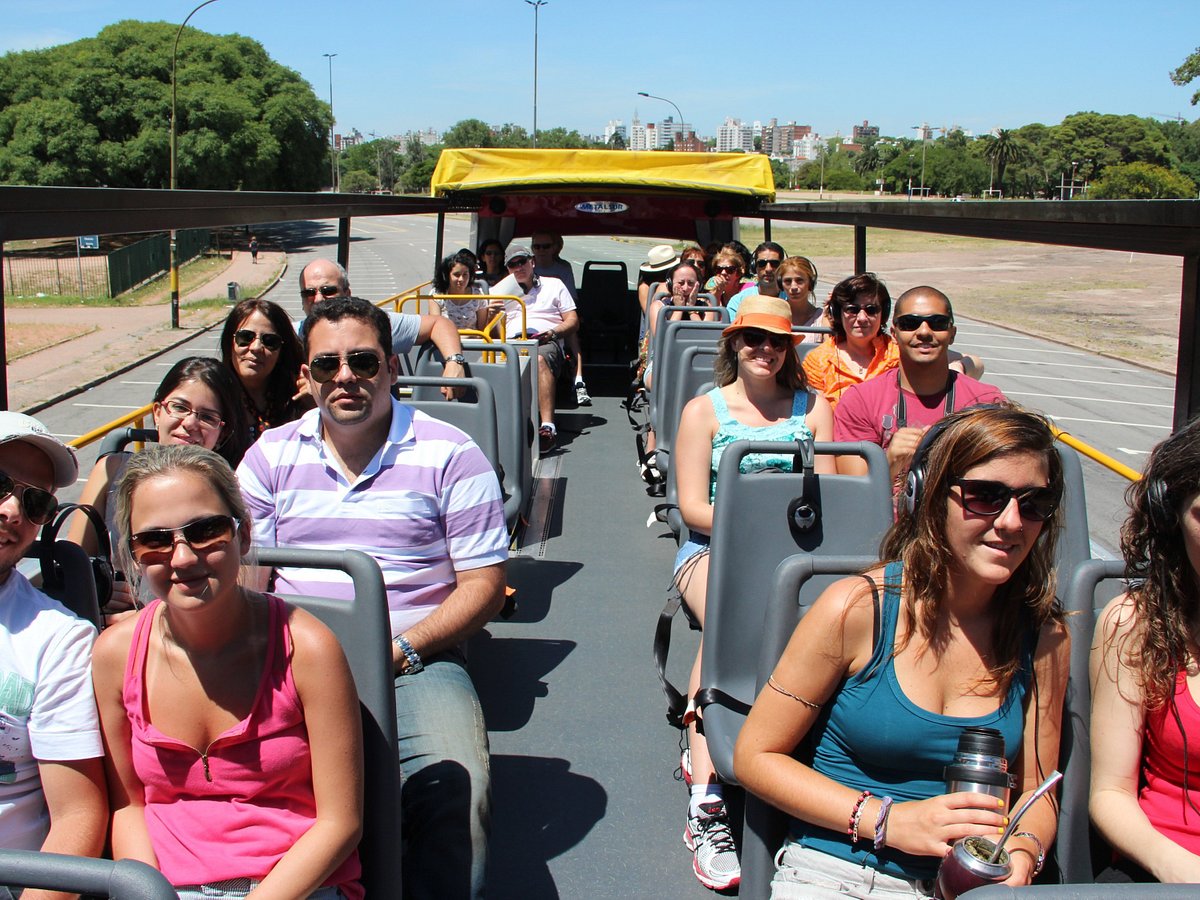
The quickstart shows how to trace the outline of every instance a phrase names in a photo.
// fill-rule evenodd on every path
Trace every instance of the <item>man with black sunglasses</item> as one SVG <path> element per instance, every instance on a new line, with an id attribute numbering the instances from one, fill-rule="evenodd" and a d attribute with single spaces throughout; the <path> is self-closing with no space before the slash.
<path id="1" fill-rule="evenodd" d="M 452 321 L 440 315 L 420 315 L 386 312 L 392 332 L 393 351 L 398 354 L 406 354 L 416 344 L 433 343 L 445 361 L 442 374 L 447 377 L 465 377 L 466 371 L 461 339 Z M 299 276 L 301 298 L 305 316 L 310 315 L 314 306 L 320 301 L 351 296 L 348 274 L 340 264 L 328 259 L 317 259 L 305 266 Z M 451 400 L 459 393 L 443 387 L 442 394 Z M 303 322 L 297 322 L 297 331 L 302 338 Z"/>
<path id="2" fill-rule="evenodd" d="M 96 628 L 68 612 L 61 604 L 36 590 L 15 567 L 35 540 L 39 526 L 52 519 L 57 509 L 54 490 L 74 484 L 78 473 L 76 455 L 35 419 L 18 413 L 0 411 L 0 685 L 0 715 L 4 722 L 0 744 L 0 847 L 97 857 L 103 848 L 108 812 L 104 781 L 103 752 L 91 678 L 91 652 Z M 25 897 L 43 896 L 42 892 L 25 891 Z"/>
<path id="3" fill-rule="evenodd" d="M 778 278 L 778 271 L 782 261 L 788 256 L 781 245 L 773 241 L 764 241 L 757 246 L 753 252 L 752 273 L 756 279 L 754 284 L 741 290 L 730 299 L 727 305 L 730 317 L 734 318 L 741 303 L 747 296 L 758 295 L 776 297 L 781 296 L 781 288 Z"/>
<path id="4" fill-rule="evenodd" d="M 487 458 L 464 432 L 394 400 L 389 391 L 399 371 L 386 314 L 363 299 L 339 298 L 316 304 L 305 323 L 306 363 L 301 369 L 318 407 L 295 422 L 265 432 L 244 457 L 237 473 L 259 546 L 294 546 L 362 550 L 378 561 L 388 590 L 402 787 L 403 859 L 406 897 L 482 897 L 490 808 L 489 753 L 479 702 L 465 665 L 464 646 L 503 606 L 508 539 L 500 483 Z M 352 586 L 340 576 L 307 569 L 276 568 L 275 587 L 281 593 L 351 599 Z"/>
<path id="5" fill-rule="evenodd" d="M 944 293 L 930 286 L 917 286 L 903 293 L 895 303 L 892 326 L 899 353 L 899 367 L 849 388 L 842 396 L 835 410 L 834 441 L 868 441 L 885 448 L 894 485 L 903 484 L 913 453 L 928 427 L 952 411 L 983 403 L 1004 402 L 1004 395 L 997 389 L 951 369 L 951 348 L 956 332 L 951 302 Z M 845 474 L 867 474 L 866 462 L 860 457 L 838 457 L 838 470 Z"/>

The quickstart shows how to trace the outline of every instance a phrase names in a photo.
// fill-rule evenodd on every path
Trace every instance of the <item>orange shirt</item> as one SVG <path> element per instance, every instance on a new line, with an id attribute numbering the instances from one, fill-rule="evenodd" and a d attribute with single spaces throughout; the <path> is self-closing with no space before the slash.
<path id="1" fill-rule="evenodd" d="M 863 376 L 853 372 L 842 362 L 838 350 L 842 343 L 832 340 L 826 340 L 806 355 L 802 364 L 809 387 L 821 391 L 834 408 L 842 393 L 853 385 L 877 376 L 898 366 L 898 347 L 890 335 L 880 334 L 874 340 L 875 352 Z"/>

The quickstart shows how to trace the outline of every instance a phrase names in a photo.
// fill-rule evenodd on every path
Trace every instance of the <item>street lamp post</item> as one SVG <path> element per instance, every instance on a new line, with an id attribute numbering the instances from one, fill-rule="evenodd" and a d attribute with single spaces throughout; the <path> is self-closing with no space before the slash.
<path id="1" fill-rule="evenodd" d="M 675 110 L 679 118 L 680 133 L 683 134 L 683 128 L 685 121 L 677 104 L 666 98 L 650 94 L 640 90 L 636 95 L 669 103 Z"/>
<path id="2" fill-rule="evenodd" d="M 525 2 L 533 7 L 535 12 L 534 76 L 533 83 L 533 126 L 532 143 L 533 147 L 537 148 L 537 110 L 538 88 L 538 25 L 540 8 L 548 3 L 548 0 L 525 0 Z"/>
<path id="3" fill-rule="evenodd" d="M 337 192 L 338 185 L 336 155 L 335 122 L 333 103 L 332 60 L 338 53 L 324 53 L 323 56 L 328 59 L 329 69 L 329 90 L 331 117 L 330 135 L 331 165 L 331 192 Z"/>
<path id="4" fill-rule="evenodd" d="M 174 191 L 177 186 L 177 119 L 176 115 L 177 89 L 176 73 L 178 44 L 183 31 L 191 17 L 198 11 L 216 0 L 206 0 L 191 10 L 180 26 L 174 40 L 172 53 L 171 76 L 170 164 L 170 190 Z M 173 228 L 169 232 L 170 294 L 170 328 L 179 328 L 180 307 L 177 244 L 177 231 Z"/>
<path id="5" fill-rule="evenodd" d="M 922 158 L 920 182 L 920 193 L 923 200 L 926 197 L 924 180 L 925 176 L 926 146 L 926 141 L 928 130 L 928 124 L 924 124 L 917 126 L 912 126 L 913 129 L 919 129 L 922 143 Z"/>

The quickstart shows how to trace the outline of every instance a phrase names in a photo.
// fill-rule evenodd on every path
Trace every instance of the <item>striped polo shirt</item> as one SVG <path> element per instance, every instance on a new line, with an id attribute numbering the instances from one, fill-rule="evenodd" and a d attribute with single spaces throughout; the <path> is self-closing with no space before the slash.
<path id="1" fill-rule="evenodd" d="M 451 593 L 457 583 L 455 573 L 505 562 L 508 545 L 501 490 L 495 472 L 478 446 L 463 431 L 393 400 L 389 436 L 362 473 L 351 483 L 327 450 L 321 434 L 319 410 L 313 409 L 295 422 L 266 431 L 248 451 L 238 469 L 239 482 L 252 520 L 256 545 L 361 550 L 379 562 L 387 590 L 393 636 L 421 621 Z M 275 583 L 278 592 L 351 599 L 353 587 L 347 574 L 328 570 L 279 568 Z"/>

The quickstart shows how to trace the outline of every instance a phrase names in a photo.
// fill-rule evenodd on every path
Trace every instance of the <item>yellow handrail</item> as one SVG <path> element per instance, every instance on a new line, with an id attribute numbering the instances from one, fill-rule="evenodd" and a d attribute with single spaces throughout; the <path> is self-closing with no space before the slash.
<path id="1" fill-rule="evenodd" d="M 1142 477 L 1139 472 L 1094 448 L 1055 426 L 1051 425 L 1052 432 L 1056 438 L 1089 458 L 1119 475 L 1131 481 L 1139 481 Z"/>
<path id="2" fill-rule="evenodd" d="M 101 439 L 114 429 L 136 423 L 136 427 L 141 428 L 145 427 L 145 418 L 152 413 L 153 404 L 151 403 L 140 408 L 100 427 L 69 441 L 68 445 L 74 448 L 79 449 Z"/>

